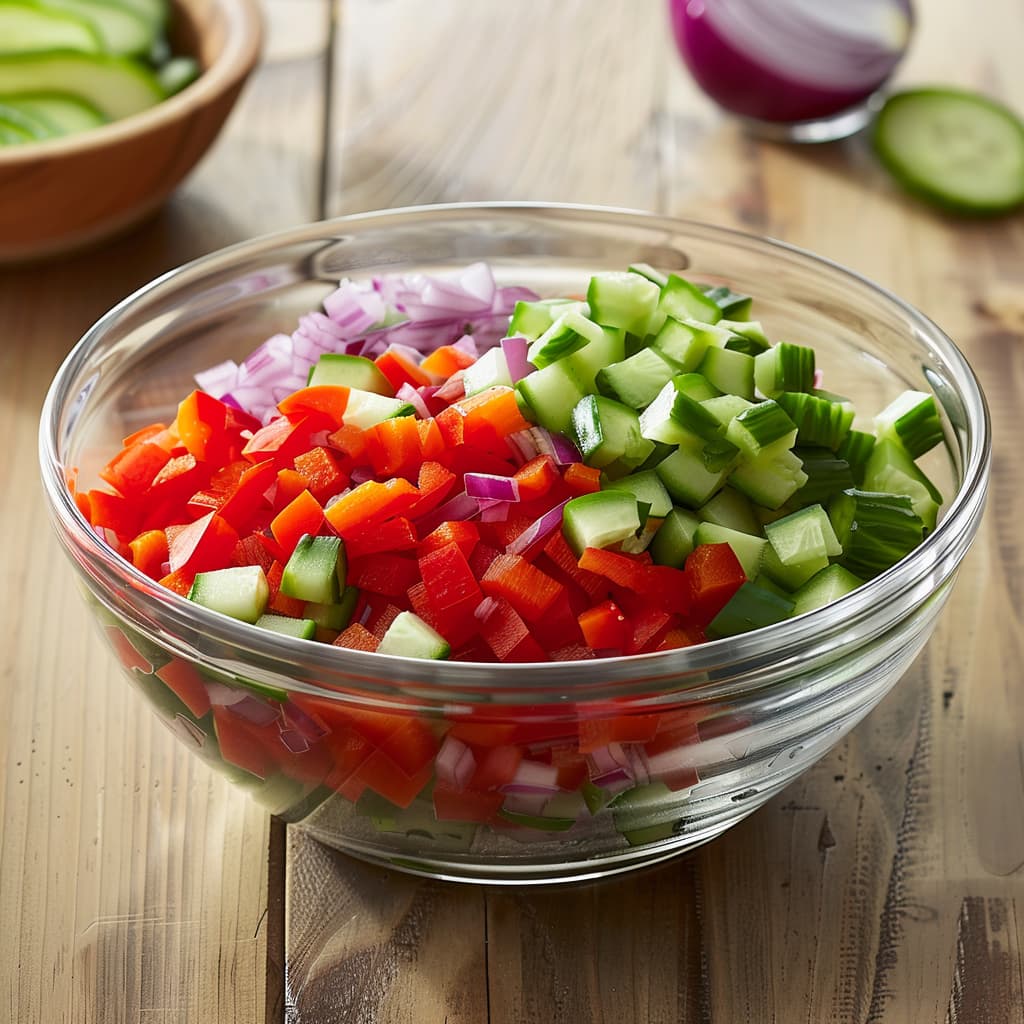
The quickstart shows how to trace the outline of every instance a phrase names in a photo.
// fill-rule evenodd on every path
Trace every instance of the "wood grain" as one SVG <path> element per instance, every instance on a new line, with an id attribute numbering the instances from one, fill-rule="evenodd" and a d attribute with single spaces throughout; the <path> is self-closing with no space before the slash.
<path id="1" fill-rule="evenodd" d="M 28 1024 L 86 1022 L 262 1024 L 280 1003 L 282 972 L 267 972 L 268 940 L 274 901 L 268 899 L 268 822 L 266 816 L 180 747 L 124 683 L 98 639 L 45 517 L 35 461 L 38 412 L 50 378 L 73 343 L 96 317 L 140 284 L 177 263 L 252 234 L 316 216 L 328 8 L 318 0 L 273 0 L 270 12 L 289 25 L 288 46 L 273 43 L 226 131 L 188 187 L 148 226 L 108 247 L 66 262 L 0 274 L 0 428 L 6 438 L 0 523 L 5 540 L 0 598 L 0 697 L 5 711 L 0 724 L 0 1020 Z"/>
<path id="2" fill-rule="evenodd" d="M 929 648 L 885 702 L 834 751 L 764 809 L 697 854 L 632 877 L 545 891 L 477 889 L 485 908 L 459 888 L 440 900 L 432 883 L 396 876 L 345 860 L 296 833 L 289 845 L 288 952 L 292 1020 L 301 1021 L 462 1021 L 466 1015 L 445 974 L 425 968 L 450 952 L 479 1021 L 910 1022 L 1011 1021 L 1024 1015 L 1021 946 L 1024 692 L 1020 685 L 1019 527 L 1024 476 L 1014 425 L 1022 398 L 1024 217 L 978 225 L 945 219 L 901 195 L 877 167 L 863 139 L 803 150 L 753 141 L 702 97 L 673 57 L 662 5 L 594 4 L 523 4 L 514 19 L 496 5 L 433 4 L 428 18 L 412 0 L 349 0 L 340 7 L 327 194 L 331 213 L 436 201 L 528 198 L 645 207 L 772 234 L 844 262 L 918 304 L 962 344 L 989 390 L 996 435 L 993 510 Z M 1024 14 L 1013 0 L 997 0 L 982 25 L 965 5 L 927 5 L 902 81 L 944 80 L 985 89 L 1021 106 L 1024 78 L 1009 41 L 1024 32 Z M 311 914 L 310 905 L 358 910 Z M 406 948 L 410 916 L 416 948 Z"/>

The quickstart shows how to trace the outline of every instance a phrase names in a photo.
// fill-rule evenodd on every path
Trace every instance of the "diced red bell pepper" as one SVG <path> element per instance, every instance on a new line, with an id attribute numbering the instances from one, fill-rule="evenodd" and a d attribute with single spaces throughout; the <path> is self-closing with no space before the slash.
<path id="1" fill-rule="evenodd" d="M 278 417 L 255 432 L 242 449 L 242 454 L 253 463 L 272 459 L 278 467 L 293 467 L 294 457 L 309 449 L 311 435 L 318 427 L 315 417 L 302 415 L 293 419 L 285 416 Z"/>
<path id="2" fill-rule="evenodd" d="M 608 593 L 608 581 L 602 577 L 579 567 L 577 558 L 569 546 L 560 530 L 555 530 L 544 545 L 544 553 L 562 572 L 585 592 L 592 602 L 604 599 Z"/>
<path id="3" fill-rule="evenodd" d="M 600 470 L 581 463 L 572 463 L 564 469 L 563 480 L 565 484 L 574 495 L 581 495 L 587 493 L 593 493 L 600 490 Z"/>
<path id="4" fill-rule="evenodd" d="M 274 517 L 270 524 L 271 532 L 279 545 L 286 561 L 291 556 L 302 535 L 317 535 L 324 521 L 323 509 L 308 490 L 304 490 Z"/>
<path id="5" fill-rule="evenodd" d="M 268 601 L 268 610 L 281 615 L 297 618 L 302 617 L 305 610 L 305 602 L 280 592 L 280 586 L 283 573 L 283 565 L 281 561 L 275 560 L 266 574 L 270 593 Z"/>
<path id="6" fill-rule="evenodd" d="M 684 571 L 663 565 L 652 565 L 647 567 L 647 576 L 648 582 L 644 596 L 650 601 L 673 613 L 684 617 L 689 614 L 693 597 L 693 593 L 691 581 Z"/>
<path id="7" fill-rule="evenodd" d="M 417 563 L 413 558 L 390 552 L 383 552 L 360 558 L 354 558 L 349 561 L 347 582 L 351 585 L 367 591 L 392 597 L 404 596 L 409 588 L 417 579 Z"/>
<path id="8" fill-rule="evenodd" d="M 152 578 L 156 579 L 163 575 L 161 568 L 168 559 L 168 544 L 165 530 L 155 529 L 141 533 L 129 542 L 129 546 L 133 563 L 139 570 Z"/>
<path id="9" fill-rule="evenodd" d="M 377 476 L 390 476 L 415 477 L 421 464 L 420 434 L 416 419 L 410 415 L 387 419 L 365 430 L 366 446 L 366 456 Z"/>
<path id="10" fill-rule="evenodd" d="M 193 584 L 195 573 L 187 570 L 178 570 L 169 573 L 158 580 L 160 585 L 181 596 L 186 597 L 189 593 Z"/>
<path id="11" fill-rule="evenodd" d="M 445 452 L 445 444 L 443 436 L 434 418 L 424 420 L 415 420 L 419 436 L 422 458 L 427 461 L 436 461 Z"/>
<path id="12" fill-rule="evenodd" d="M 438 462 L 427 460 L 420 466 L 417 482 L 419 496 L 409 507 L 404 514 L 409 518 L 414 520 L 434 510 L 449 496 L 457 479 L 456 474 Z"/>
<path id="13" fill-rule="evenodd" d="M 338 457 L 328 449 L 322 446 L 317 446 L 295 457 L 294 462 L 295 469 L 303 478 L 309 491 L 322 506 L 332 497 L 342 492 L 349 485 L 349 477 L 340 464 Z"/>
<path id="14" fill-rule="evenodd" d="M 566 594 L 562 585 L 518 555 L 510 554 L 501 554 L 493 561 L 480 581 L 481 590 L 489 596 L 506 599 L 520 616 L 529 622 L 536 622 L 545 616 L 554 603 Z"/>
<path id="15" fill-rule="evenodd" d="M 548 660 L 546 654 L 531 634 L 530 630 L 508 602 L 498 598 L 495 605 L 479 624 L 479 632 L 497 659 L 503 662 L 540 662 Z"/>
<path id="16" fill-rule="evenodd" d="M 316 385 L 300 389 L 288 396 L 278 403 L 278 410 L 285 416 L 294 421 L 309 416 L 317 425 L 318 429 L 336 430 L 342 426 L 350 392 L 348 387 L 337 385 Z"/>
<path id="17" fill-rule="evenodd" d="M 351 424 L 345 424 L 328 436 L 327 442 L 355 462 L 361 462 L 365 454 L 366 448 L 365 433 L 363 429 Z"/>
<path id="18" fill-rule="evenodd" d="M 240 436 L 232 436 L 228 429 L 229 407 L 205 392 L 195 390 L 180 403 L 175 423 L 175 429 L 185 449 L 198 460 L 219 466 L 228 461 L 231 450 L 240 446 Z"/>
<path id="19" fill-rule="evenodd" d="M 455 543 L 449 543 L 425 554 L 418 559 L 419 574 L 427 590 L 428 598 L 439 630 L 455 647 L 465 641 L 475 629 L 473 612 L 484 597 L 463 553 Z"/>
<path id="20" fill-rule="evenodd" d="M 236 484 L 219 508 L 219 514 L 237 530 L 241 532 L 250 528 L 258 510 L 270 507 L 265 495 L 276 480 L 276 469 L 273 460 L 266 460 L 250 466 L 242 472 Z"/>
<path id="21" fill-rule="evenodd" d="M 516 471 L 513 477 L 518 483 L 519 497 L 521 501 L 530 501 L 544 496 L 558 483 L 561 478 L 556 464 L 550 455 L 540 455 L 527 462 Z"/>
<path id="22" fill-rule="evenodd" d="M 90 511 L 90 520 L 93 526 L 100 526 L 111 530 L 126 542 L 138 534 L 141 521 L 142 509 L 138 503 L 125 497 L 100 490 L 94 489 L 87 492 Z"/>
<path id="23" fill-rule="evenodd" d="M 643 605 L 631 614 L 629 620 L 631 631 L 624 648 L 624 653 L 631 655 L 654 649 L 675 621 L 670 613 L 655 606 Z"/>
<path id="24" fill-rule="evenodd" d="M 515 775 L 523 756 L 522 747 L 504 742 L 494 746 L 488 746 L 478 757 L 475 770 L 468 787 L 480 790 L 495 789 L 510 782 Z M 455 736 L 455 729 L 448 734 Z M 498 729 L 503 727 L 499 724 Z"/>
<path id="25" fill-rule="evenodd" d="M 389 600 L 386 596 L 374 594 L 370 596 L 378 599 L 379 603 L 371 606 L 372 612 L 366 623 L 368 629 L 378 638 L 382 638 L 402 610 L 400 606 Z"/>
<path id="26" fill-rule="evenodd" d="M 593 650 L 620 650 L 625 647 L 630 631 L 626 617 L 614 601 L 608 600 L 596 605 L 579 615 L 578 620 L 586 642 Z"/>
<path id="27" fill-rule="evenodd" d="M 626 588 L 640 594 L 645 593 L 648 587 L 648 579 L 647 566 L 642 562 L 630 556 L 604 549 L 587 547 L 578 561 L 579 568 L 592 572 L 604 577 L 618 586 Z"/>
<path id="28" fill-rule="evenodd" d="M 258 565 L 263 568 L 265 572 L 269 572 L 275 557 L 270 553 L 256 535 L 248 535 L 240 540 L 236 546 L 232 564 L 238 566 Z"/>
<path id="29" fill-rule="evenodd" d="M 425 767 L 431 766 L 440 746 L 439 741 L 428 723 L 419 717 L 407 716 L 397 729 L 380 742 L 379 749 L 407 774 L 415 775 Z"/>
<path id="30" fill-rule="evenodd" d="M 173 535 L 168 531 L 169 552 L 168 559 L 171 571 L 186 570 L 196 573 L 210 571 L 230 565 L 239 537 L 233 527 L 216 512 L 211 512 L 194 522 L 177 530 Z"/>
<path id="31" fill-rule="evenodd" d="M 685 571 L 692 584 L 692 601 L 690 617 L 702 627 L 709 624 L 747 579 L 741 563 L 727 543 L 699 545 L 688 557 L 685 564 Z"/>
<path id="32" fill-rule="evenodd" d="M 671 627 L 659 642 L 656 650 L 671 650 L 696 645 L 704 642 L 706 638 L 701 630 L 694 625 L 684 625 Z"/>
<path id="33" fill-rule="evenodd" d="M 342 496 L 325 511 L 325 517 L 335 531 L 342 536 L 392 517 L 406 514 L 420 495 L 420 491 L 405 479 L 395 478 L 383 483 L 367 481 Z"/>
<path id="34" fill-rule="evenodd" d="M 205 486 L 210 476 L 210 469 L 206 464 L 202 463 L 191 452 L 171 457 L 155 476 L 145 496 L 147 508 L 166 503 L 172 505 L 184 505 L 188 498 Z M 153 525 L 164 525 L 162 522 Z"/>
<path id="35" fill-rule="evenodd" d="M 99 476 L 125 497 L 139 497 L 151 486 L 155 477 L 171 457 L 169 451 L 148 441 L 143 441 L 124 448 L 100 471 Z"/>
<path id="36" fill-rule="evenodd" d="M 405 772 L 389 757 L 380 750 L 376 750 L 360 765 L 355 774 L 366 786 L 398 807 L 405 808 L 423 791 L 433 774 L 433 765 L 429 764 L 418 772 L 411 775 Z"/>
<path id="37" fill-rule="evenodd" d="M 375 652 L 380 642 L 376 636 L 359 623 L 352 623 L 347 627 L 334 639 L 333 645 L 355 650 Z"/>
<path id="38" fill-rule="evenodd" d="M 505 799 L 505 794 L 498 792 L 489 792 L 469 789 L 459 790 L 451 786 L 436 783 L 432 793 L 435 817 L 440 821 L 473 822 L 483 824 L 492 823 L 498 819 L 498 814 Z"/>
<path id="39" fill-rule="evenodd" d="M 469 559 L 480 538 L 479 528 L 475 523 L 468 521 L 446 521 L 432 531 L 420 541 L 417 550 L 418 556 L 422 556 L 431 551 L 441 548 L 450 543 L 456 544 L 464 556 Z"/>
<path id="40" fill-rule="evenodd" d="M 271 489 L 271 505 L 275 514 L 281 511 L 307 488 L 305 478 L 293 468 L 282 467 L 277 470 L 274 483 Z"/>
<path id="41" fill-rule="evenodd" d="M 264 780 L 277 771 L 275 759 L 263 736 L 259 735 L 249 723 L 226 707 L 214 705 L 212 709 L 214 718 L 215 730 L 221 756 L 225 761 L 238 767 Z"/>
<path id="42" fill-rule="evenodd" d="M 136 669 L 146 674 L 153 672 L 153 666 L 149 659 L 139 651 L 135 645 L 121 629 L 114 625 L 108 625 L 103 628 L 108 640 L 122 666 L 129 671 Z"/>
<path id="43" fill-rule="evenodd" d="M 614 709 L 609 708 L 607 713 L 599 713 L 600 717 L 582 719 L 579 724 L 579 749 L 581 753 L 587 753 L 607 746 L 612 743 L 621 743 L 634 742 L 645 743 L 653 740 L 657 732 L 661 715 L 656 713 L 634 714 L 615 714 Z"/>
<path id="44" fill-rule="evenodd" d="M 158 669 L 155 674 L 176 694 L 196 718 L 201 718 L 209 711 L 211 706 L 206 685 L 196 668 L 189 662 L 183 659 L 175 657 Z"/>
<path id="45" fill-rule="evenodd" d="M 350 533 L 345 540 L 345 549 L 348 557 L 354 559 L 385 551 L 403 551 L 416 548 L 419 542 L 415 526 L 403 515 L 378 524 L 373 524 L 364 529 Z"/>
<path id="46" fill-rule="evenodd" d="M 469 556 L 469 562 L 471 570 L 476 578 L 480 579 L 498 556 L 502 554 L 501 550 L 483 542 L 479 542 L 473 548 L 472 552 Z"/>

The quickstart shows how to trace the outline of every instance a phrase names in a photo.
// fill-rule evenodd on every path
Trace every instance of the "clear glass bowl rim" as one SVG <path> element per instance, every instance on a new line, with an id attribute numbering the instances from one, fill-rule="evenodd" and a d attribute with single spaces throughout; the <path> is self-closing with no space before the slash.
<path id="1" fill-rule="evenodd" d="M 297 690 L 323 694 L 336 692 L 293 678 L 299 667 L 305 677 L 343 673 L 355 681 L 401 680 L 418 684 L 426 694 L 436 685 L 440 700 L 451 687 L 485 688 L 496 697 L 507 683 L 527 686 L 535 697 L 564 700 L 577 684 L 597 674 L 606 685 L 625 684 L 634 697 L 662 693 L 666 681 L 691 676 L 690 700 L 701 695 L 703 673 L 772 663 L 798 661 L 840 632 L 861 625 L 866 639 L 883 631 L 896 620 L 882 621 L 881 611 L 916 589 L 941 566 L 941 580 L 953 573 L 972 541 L 984 507 L 990 462 L 991 428 L 986 400 L 972 368 L 953 341 L 932 320 L 882 286 L 834 261 L 782 241 L 733 229 L 636 209 L 558 203 L 490 202 L 425 205 L 346 215 L 260 236 L 205 255 L 159 276 L 114 306 L 85 333 L 57 370 L 40 414 L 39 453 L 44 492 L 61 541 L 99 568 L 105 580 L 117 578 L 145 612 L 145 621 L 172 623 L 238 652 L 232 661 L 243 667 L 249 658 L 260 659 Z M 81 372 L 103 346 L 106 336 L 133 307 L 168 288 L 197 282 L 207 273 L 286 248 L 385 227 L 504 218 L 543 218 L 550 228 L 552 221 L 645 229 L 787 257 L 811 272 L 827 271 L 864 290 L 902 316 L 952 372 L 952 381 L 967 418 L 962 483 L 937 527 L 914 552 L 891 569 L 825 608 L 747 634 L 671 651 L 579 662 L 495 664 L 425 660 L 347 650 L 268 633 L 207 610 L 155 584 L 101 541 L 83 517 L 65 483 L 65 469 L 59 454 L 61 426 Z M 741 671 L 730 686 L 705 686 L 715 697 L 738 696 L 758 684 Z"/>

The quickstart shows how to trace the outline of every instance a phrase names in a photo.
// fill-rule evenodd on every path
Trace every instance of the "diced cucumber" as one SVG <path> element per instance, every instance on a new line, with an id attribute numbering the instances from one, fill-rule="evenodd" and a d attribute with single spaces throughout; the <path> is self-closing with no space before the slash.
<path id="1" fill-rule="evenodd" d="M 687 557 L 694 549 L 694 534 L 701 523 L 694 514 L 680 507 L 673 507 L 665 517 L 648 548 L 655 564 L 667 565 L 676 568 L 683 568 Z"/>
<path id="2" fill-rule="evenodd" d="M 662 520 L 672 509 L 672 501 L 667 491 L 654 470 L 642 471 L 608 482 L 602 486 L 606 490 L 621 490 L 632 494 L 638 502 L 647 505 L 649 509 L 648 516 Z"/>
<path id="3" fill-rule="evenodd" d="M 657 270 L 653 267 L 646 263 L 633 263 L 627 268 L 628 272 L 637 274 L 656 284 L 660 290 L 668 280 L 667 275 Z"/>
<path id="4" fill-rule="evenodd" d="M 843 441 L 850 430 L 854 417 L 854 409 L 848 401 L 831 401 L 825 398 L 803 392 L 782 392 L 774 399 L 787 413 L 797 428 L 797 440 L 799 444 L 825 447 L 835 451 Z"/>
<path id="5" fill-rule="evenodd" d="M 0 4 L 0 54 L 14 54 L 58 50 L 70 50 L 91 53 L 103 52 L 104 47 L 102 40 L 90 21 L 58 10 L 33 5 L 26 2 L 7 2 Z"/>
<path id="6" fill-rule="evenodd" d="M 749 499 L 744 495 L 727 485 L 697 510 L 698 518 L 703 522 L 709 522 L 748 534 L 760 536 L 763 530 L 755 515 Z"/>
<path id="7" fill-rule="evenodd" d="M 327 353 L 320 356 L 317 362 L 311 368 L 308 380 L 310 386 L 328 385 L 343 386 L 388 397 L 394 397 L 394 390 L 387 378 L 379 368 L 371 359 L 361 356 L 333 353 Z"/>
<path id="8" fill-rule="evenodd" d="M 717 327 L 694 320 L 680 320 L 670 316 L 666 318 L 650 345 L 676 366 L 680 372 L 691 372 L 696 370 L 711 348 L 724 348 L 729 333 Z"/>
<path id="9" fill-rule="evenodd" d="M 836 455 L 846 461 L 850 467 L 855 483 L 859 485 L 863 482 L 864 470 L 876 443 L 875 435 L 865 432 L 851 429 L 836 450 Z"/>
<path id="10" fill-rule="evenodd" d="M 675 274 L 670 274 L 660 293 L 657 308 L 659 314 L 670 316 L 680 320 L 696 320 L 705 324 L 714 325 L 723 318 L 722 310 L 716 301 L 705 294 L 699 287 Z"/>
<path id="11" fill-rule="evenodd" d="M 925 525 L 914 510 L 910 497 L 850 489 L 834 497 L 827 508 L 835 533 L 844 551 L 839 562 L 856 575 L 866 580 L 871 579 L 888 569 L 922 542 Z"/>
<path id="12" fill-rule="evenodd" d="M 848 462 L 827 448 L 797 446 L 793 451 L 801 459 L 802 469 L 809 479 L 795 495 L 796 500 L 802 505 L 812 504 L 826 500 L 839 491 L 855 486 L 856 482 L 854 478 Z"/>
<path id="13" fill-rule="evenodd" d="M 887 438 L 876 443 L 864 469 L 862 488 L 867 491 L 907 495 L 911 499 L 912 507 L 928 531 L 934 530 L 942 497 L 932 482 L 918 466 L 899 442 Z"/>
<path id="14" fill-rule="evenodd" d="M 705 504 L 724 483 L 727 475 L 727 469 L 713 471 L 708 469 L 703 459 L 703 446 L 682 445 L 655 467 L 655 471 L 675 502 L 693 510 Z"/>
<path id="15" fill-rule="evenodd" d="M 601 328 L 600 337 L 592 337 L 590 343 L 566 358 L 567 365 L 577 376 L 586 392 L 591 394 L 595 389 L 595 378 L 599 370 L 626 359 L 624 333 L 620 328 Z"/>
<path id="16" fill-rule="evenodd" d="M 797 432 L 792 420 L 777 403 L 770 399 L 753 405 L 738 414 L 728 425 L 724 436 L 739 448 L 744 457 L 749 461 L 770 453 L 778 454 L 791 448 L 796 440 Z"/>
<path id="17" fill-rule="evenodd" d="M 496 346 L 485 353 L 463 371 L 463 379 L 466 397 L 471 396 L 497 385 L 512 387 L 513 383 L 505 355 L 501 348 Z"/>
<path id="18" fill-rule="evenodd" d="M 536 370 L 516 383 L 515 387 L 526 408 L 526 412 L 539 424 L 547 429 L 569 435 L 573 410 L 584 397 L 586 393 L 577 373 L 568 360 L 560 360 L 540 370 Z"/>
<path id="19" fill-rule="evenodd" d="M 675 366 L 664 358 L 655 348 L 645 348 L 624 360 L 599 370 L 595 378 L 597 388 L 602 393 L 636 409 L 642 409 L 651 403 L 669 380 L 678 372 Z"/>
<path id="20" fill-rule="evenodd" d="M 642 336 L 647 333 L 649 323 L 658 305 L 660 292 L 658 286 L 640 275 L 627 272 L 608 272 L 592 276 L 588 287 L 587 300 L 593 321 L 604 326 L 621 328 L 627 332 Z"/>
<path id="21" fill-rule="evenodd" d="M 759 575 L 763 553 L 767 544 L 766 539 L 710 522 L 701 522 L 694 536 L 694 547 L 706 544 L 726 543 L 730 546 L 743 568 L 748 580 L 752 581 Z"/>
<path id="22" fill-rule="evenodd" d="M 725 348 L 746 353 L 752 356 L 756 356 L 770 347 L 770 342 L 765 334 L 760 321 L 747 321 L 723 320 L 718 323 L 718 329 L 728 330 L 728 337 L 725 343 Z"/>
<path id="23" fill-rule="evenodd" d="M 102 41 L 103 49 L 110 54 L 128 56 L 142 56 L 149 52 L 157 38 L 158 26 L 126 5 L 92 0 L 45 0 L 45 8 L 66 13 L 88 21 Z"/>
<path id="24" fill-rule="evenodd" d="M 577 312 L 570 312 L 558 317 L 548 329 L 531 343 L 527 355 L 528 360 L 537 368 L 542 368 L 581 349 L 593 340 L 603 340 L 603 333 L 600 327 Z"/>
<path id="25" fill-rule="evenodd" d="M 571 310 L 577 310 L 587 316 L 588 308 L 585 303 L 569 299 L 548 299 L 535 301 L 517 301 L 508 327 L 508 336 L 521 335 L 532 341 L 548 330 L 558 317 Z"/>
<path id="26" fill-rule="evenodd" d="M 345 424 L 367 429 L 388 419 L 404 416 L 414 416 L 416 412 L 415 407 L 404 400 L 354 388 L 350 388 L 344 415 Z"/>
<path id="27" fill-rule="evenodd" d="M 715 388 L 724 393 L 729 393 L 750 400 L 754 399 L 754 358 L 744 353 L 726 348 L 711 347 L 707 351 L 698 369 Z"/>
<path id="28" fill-rule="evenodd" d="M 580 400 L 572 411 L 569 435 L 575 442 L 586 464 L 598 468 L 605 468 L 615 463 L 627 470 L 644 462 L 653 450 L 655 444 L 641 435 L 639 418 L 635 410 L 604 396 L 590 394 Z"/>
<path id="29" fill-rule="evenodd" d="M 264 613 L 255 622 L 255 626 L 277 633 L 297 638 L 311 640 L 315 637 L 317 624 L 310 618 L 296 618 L 270 613 Z"/>
<path id="30" fill-rule="evenodd" d="M 755 383 L 760 392 L 771 399 L 784 391 L 796 392 L 809 391 L 813 388 L 815 368 L 815 355 L 813 349 L 782 342 L 755 356 Z"/>
<path id="31" fill-rule="evenodd" d="M 857 589 L 864 582 L 840 564 L 833 564 L 821 570 L 795 591 L 792 596 L 794 603 L 793 616 L 800 615 L 824 606 Z"/>
<path id="32" fill-rule="evenodd" d="M 347 562 L 341 538 L 333 536 L 313 536 L 305 533 L 300 539 L 283 570 L 280 586 L 281 592 L 287 596 L 318 604 L 333 604 L 338 602 L 345 584 Z"/>
<path id="33" fill-rule="evenodd" d="M 692 398 L 680 389 L 687 375 L 674 378 L 665 385 L 651 403 L 640 415 L 640 430 L 644 437 L 667 444 L 678 444 L 692 442 L 697 439 L 708 441 L 721 439 L 721 431 L 719 423 L 703 406 L 700 401 Z"/>
<path id="34" fill-rule="evenodd" d="M 751 407 L 753 403 L 737 395 L 724 394 L 719 396 L 706 399 L 701 401 L 702 406 L 712 415 L 722 428 L 726 427 L 733 418 Z"/>
<path id="35" fill-rule="evenodd" d="M 790 617 L 794 608 L 794 602 L 767 589 L 745 581 L 707 627 L 706 633 L 709 638 L 720 638 L 733 636 L 776 623 Z"/>
<path id="36" fill-rule="evenodd" d="M 873 418 L 878 442 L 888 439 L 897 440 L 914 460 L 943 441 L 943 429 L 934 397 L 926 393 L 907 390 Z"/>
<path id="37" fill-rule="evenodd" d="M 139 63 L 116 56 L 58 51 L 0 56 L 0 94 L 41 93 L 66 93 L 79 98 L 111 120 L 127 117 L 156 105 L 165 98 L 165 93 L 156 77 Z"/>
<path id="38" fill-rule="evenodd" d="M 778 453 L 769 451 L 754 459 L 737 467 L 730 475 L 730 483 L 757 504 L 770 509 L 778 508 L 807 483 L 807 476 L 803 471 L 800 459 L 788 450 Z"/>
<path id="39" fill-rule="evenodd" d="M 395 618 L 385 632 L 377 649 L 378 653 L 433 660 L 446 659 L 450 652 L 450 645 L 441 635 L 411 611 L 402 611 Z"/>
<path id="40" fill-rule="evenodd" d="M 615 490 L 604 490 L 571 499 L 565 506 L 563 512 L 563 533 L 567 542 L 579 558 L 587 547 L 604 548 L 633 536 L 641 527 L 636 498 L 628 492 Z"/>
<path id="41" fill-rule="evenodd" d="M 339 601 L 330 603 L 307 602 L 304 611 L 304 615 L 313 620 L 317 627 L 329 630 L 340 631 L 348 626 L 358 600 L 359 592 L 357 588 L 352 586 L 346 586 L 343 590 Z"/>
<path id="42" fill-rule="evenodd" d="M 827 556 L 814 557 L 788 566 L 781 562 L 773 547 L 769 543 L 764 549 L 760 568 L 762 577 L 766 577 L 787 591 L 793 592 L 822 570 L 828 567 L 829 563 Z"/>
<path id="43" fill-rule="evenodd" d="M 764 534 L 783 565 L 791 566 L 822 557 L 837 557 L 843 552 L 827 514 L 821 505 L 815 504 L 799 510 L 764 526 Z"/>
<path id="44" fill-rule="evenodd" d="M 228 567 L 197 574 L 188 594 L 189 600 L 233 618 L 252 624 L 256 622 L 264 612 L 270 596 L 269 584 L 261 566 Z"/>
<path id="45" fill-rule="evenodd" d="M 701 291 L 718 306 L 723 318 L 728 318 L 734 321 L 749 321 L 753 301 L 751 296 L 733 292 L 729 287 L 724 285 L 712 286 L 698 285 Z"/>

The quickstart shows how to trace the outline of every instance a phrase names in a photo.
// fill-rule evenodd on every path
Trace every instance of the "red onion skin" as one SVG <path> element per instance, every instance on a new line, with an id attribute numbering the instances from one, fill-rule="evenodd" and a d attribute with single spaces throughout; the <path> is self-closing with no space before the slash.
<path id="1" fill-rule="evenodd" d="M 670 0 L 671 20 L 677 48 L 688 69 L 702 89 L 723 108 L 741 116 L 763 121 L 786 123 L 830 117 L 865 100 L 884 80 L 874 83 L 871 87 L 854 91 L 815 86 L 783 77 L 737 49 L 719 34 L 704 15 L 704 8 L 716 0 Z"/>

